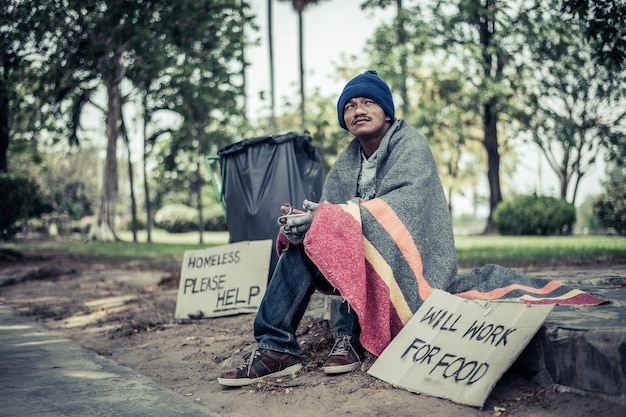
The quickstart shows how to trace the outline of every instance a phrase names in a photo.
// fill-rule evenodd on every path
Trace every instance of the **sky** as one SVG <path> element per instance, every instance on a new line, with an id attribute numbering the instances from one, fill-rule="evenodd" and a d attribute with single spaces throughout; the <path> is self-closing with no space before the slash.
<path id="1" fill-rule="evenodd" d="M 384 11 L 363 11 L 359 8 L 363 0 L 331 0 L 318 3 L 307 8 L 303 13 L 304 37 L 305 94 L 310 94 L 318 87 L 323 95 L 339 96 L 346 80 L 339 80 L 334 69 L 341 60 L 341 54 L 350 55 L 361 53 L 377 27 L 382 23 L 391 21 L 395 13 L 394 7 Z M 281 113 L 280 104 L 287 95 L 297 104 L 299 96 L 298 18 L 290 2 L 273 1 L 273 23 L 274 58 L 277 113 Z M 247 50 L 246 57 L 250 64 L 247 74 L 248 113 L 251 119 L 269 116 L 269 65 L 267 39 L 267 0 L 249 0 L 259 28 L 255 35 L 260 41 L 258 46 Z M 533 145 L 527 145 L 519 148 L 521 162 L 513 178 L 516 190 L 521 193 L 537 192 L 541 194 L 558 196 L 559 186 L 556 176 Z M 604 176 L 604 166 L 602 165 L 582 179 L 576 202 L 578 206 L 587 195 L 596 195 L 601 191 L 600 181 Z M 258 98 L 261 91 L 266 93 L 265 103 Z M 464 202 L 455 206 L 469 207 Z M 488 187 L 485 175 L 484 188 Z"/>

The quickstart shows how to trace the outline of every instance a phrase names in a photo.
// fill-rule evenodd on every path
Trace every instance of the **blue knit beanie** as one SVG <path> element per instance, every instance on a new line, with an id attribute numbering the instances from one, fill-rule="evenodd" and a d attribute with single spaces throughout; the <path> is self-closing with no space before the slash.
<path id="1" fill-rule="evenodd" d="M 344 121 L 344 108 L 346 103 L 353 98 L 358 97 L 363 97 L 372 99 L 383 108 L 386 114 L 391 117 L 393 123 L 395 119 L 395 113 L 392 95 L 389 87 L 378 75 L 376 71 L 372 70 L 368 70 L 349 81 L 346 85 L 338 100 L 337 107 L 339 125 L 344 129 L 348 130 Z"/>

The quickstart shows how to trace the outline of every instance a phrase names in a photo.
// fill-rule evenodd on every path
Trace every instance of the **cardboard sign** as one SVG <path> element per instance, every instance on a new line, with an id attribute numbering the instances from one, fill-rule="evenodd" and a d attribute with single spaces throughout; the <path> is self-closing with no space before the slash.
<path id="1" fill-rule="evenodd" d="M 435 290 L 369 369 L 368 373 L 393 385 L 414 392 L 449 399 L 458 403 L 481 407 L 497 382 L 518 356 L 541 326 L 554 305 L 529 305 L 516 302 L 471 300 L 457 297 L 440 290 Z"/>
<path id="2" fill-rule="evenodd" d="M 175 316 L 178 319 L 188 318 L 215 317 L 244 313 L 251 313 L 257 311 L 266 289 L 271 254 L 272 240 L 261 240 L 259 241 L 247 241 L 199 250 L 185 251 L 182 266 Z"/>

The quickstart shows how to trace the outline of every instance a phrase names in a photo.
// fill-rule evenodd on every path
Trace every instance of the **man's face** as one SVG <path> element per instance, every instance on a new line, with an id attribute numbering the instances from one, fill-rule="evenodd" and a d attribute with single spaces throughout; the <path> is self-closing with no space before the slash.
<path id="1" fill-rule="evenodd" d="M 349 132 L 357 137 L 364 136 L 378 135 L 382 132 L 381 137 L 387 129 L 387 123 L 392 120 L 384 111 L 382 107 L 373 100 L 365 97 L 356 97 L 349 100 L 344 107 L 344 121 Z"/>

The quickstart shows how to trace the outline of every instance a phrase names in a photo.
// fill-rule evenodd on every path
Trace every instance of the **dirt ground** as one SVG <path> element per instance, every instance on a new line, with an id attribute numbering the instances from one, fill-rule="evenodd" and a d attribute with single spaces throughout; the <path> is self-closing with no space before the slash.
<path id="1" fill-rule="evenodd" d="M 332 345 L 332 331 L 327 321 L 306 319 L 299 328 L 299 339 L 306 351 L 303 370 L 294 378 L 287 378 L 236 389 L 222 387 L 215 382 L 219 373 L 241 363 L 241 355 L 253 347 L 252 324 L 254 315 L 248 314 L 220 318 L 179 321 L 174 319 L 179 271 L 156 270 L 120 264 L 113 265 L 41 254 L 34 258 L 5 252 L 0 258 L 0 301 L 74 340 L 83 346 L 149 377 L 194 402 L 199 403 L 224 416 L 282 416 L 286 415 L 309 416 L 345 415 L 356 416 L 410 416 L 421 415 L 437 417 L 484 416 L 539 417 L 543 416 L 584 417 L 594 416 L 613 417 L 626 416 L 626 407 L 591 396 L 582 396 L 536 385 L 513 372 L 507 372 L 495 387 L 482 409 L 456 404 L 447 400 L 412 393 L 392 386 L 367 374 L 367 370 L 375 358 L 368 356 L 361 369 L 349 374 L 327 377 L 320 368 Z"/>

